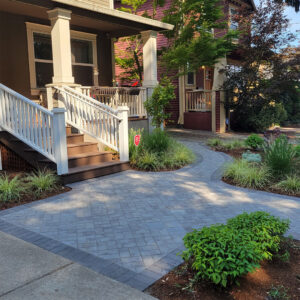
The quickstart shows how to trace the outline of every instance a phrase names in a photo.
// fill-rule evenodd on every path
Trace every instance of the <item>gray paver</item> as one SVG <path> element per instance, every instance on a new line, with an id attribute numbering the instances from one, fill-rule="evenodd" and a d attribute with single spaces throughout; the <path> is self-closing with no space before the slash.
<path id="1" fill-rule="evenodd" d="M 231 159 L 227 155 L 212 151 L 198 142 L 186 139 L 184 142 L 197 154 L 197 163 L 177 171 L 160 173 L 131 171 L 73 184 L 71 192 L 27 205 L 22 208 L 12 209 L 0 214 L 0 224 L 1 219 L 12 224 L 66 244 L 70 248 L 59 248 L 56 252 L 66 253 L 74 247 L 92 255 L 109 261 L 140 275 L 150 272 L 158 274 L 164 274 L 175 265 L 180 263 L 180 257 L 175 255 L 183 248 L 182 237 L 190 230 L 215 223 L 220 223 L 244 211 L 264 210 L 281 217 L 289 218 L 291 222 L 291 233 L 300 240 L 300 200 L 297 198 L 250 190 L 230 186 L 220 181 L 220 170 L 224 163 Z M 32 242 L 38 244 L 41 236 L 32 236 Z M 127 276 L 128 281 L 133 284 L 134 276 Z M 137 283 L 142 287 L 147 280 L 142 282 Z M 46 241 L 42 240 L 44 244 L 48 245 Z"/>

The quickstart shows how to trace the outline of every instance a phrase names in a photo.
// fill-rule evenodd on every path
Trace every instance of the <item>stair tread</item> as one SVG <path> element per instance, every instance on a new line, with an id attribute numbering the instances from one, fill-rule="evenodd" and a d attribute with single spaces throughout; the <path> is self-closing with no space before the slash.
<path id="1" fill-rule="evenodd" d="M 99 143 L 95 142 L 83 142 L 79 143 L 73 143 L 67 144 L 68 149 L 69 148 L 81 146 L 88 145 L 96 145 Z"/>
<path id="2" fill-rule="evenodd" d="M 91 152 L 87 152 L 78 154 L 75 154 L 67 157 L 70 159 L 73 159 L 86 157 L 95 156 L 108 154 L 112 154 L 112 152 L 105 151 L 99 152 L 101 151 L 95 151 Z"/>
<path id="3" fill-rule="evenodd" d="M 69 168 L 69 170 L 67 174 L 63 175 L 64 176 L 69 176 L 67 175 L 78 173 L 96 169 L 103 168 L 111 166 L 125 164 L 129 162 L 127 161 L 122 161 L 117 160 L 113 161 L 105 162 L 94 165 L 81 166 L 79 167 Z"/>
<path id="4" fill-rule="evenodd" d="M 84 136 L 84 134 L 78 133 L 70 133 L 72 134 L 68 134 L 67 137 L 81 136 Z"/>

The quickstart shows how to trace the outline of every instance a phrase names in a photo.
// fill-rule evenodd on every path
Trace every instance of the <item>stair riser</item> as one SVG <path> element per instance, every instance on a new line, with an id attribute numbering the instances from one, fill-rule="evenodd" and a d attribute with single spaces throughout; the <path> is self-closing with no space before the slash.
<path id="1" fill-rule="evenodd" d="M 129 169 L 129 164 L 125 163 L 125 164 L 116 165 L 103 168 L 100 168 L 95 170 L 85 171 L 78 173 L 64 176 L 62 179 L 63 183 L 66 184 L 85 180 L 97 177 L 99 177 L 127 170 Z"/>
<path id="2" fill-rule="evenodd" d="M 66 133 L 67 135 L 71 135 L 72 133 L 72 128 L 70 127 L 66 127 Z"/>
<path id="3" fill-rule="evenodd" d="M 94 165 L 100 163 L 112 161 L 112 154 L 110 153 L 106 153 L 108 154 L 100 154 L 96 156 L 85 157 L 81 158 L 69 159 L 69 168 L 71 168 L 89 165 Z"/>
<path id="4" fill-rule="evenodd" d="M 91 144 L 93 145 L 88 144 L 86 145 L 80 145 L 73 147 L 68 147 L 67 152 L 68 150 L 68 156 L 72 156 L 78 154 L 90 152 L 96 152 L 98 151 L 97 144 Z"/>
<path id="5" fill-rule="evenodd" d="M 67 136 L 67 144 L 71 144 L 82 143 L 84 142 L 84 138 L 83 135 L 69 135 L 71 136 Z"/>

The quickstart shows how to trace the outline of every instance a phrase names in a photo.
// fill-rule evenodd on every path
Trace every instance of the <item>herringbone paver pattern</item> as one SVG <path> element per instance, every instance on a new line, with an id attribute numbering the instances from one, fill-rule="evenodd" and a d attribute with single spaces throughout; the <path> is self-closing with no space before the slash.
<path id="1" fill-rule="evenodd" d="M 0 215 L 0 219 L 7 222 L 61 242 L 65 244 L 109 261 L 145 276 L 154 278 L 167 272 L 170 265 L 181 262 L 175 258 L 165 265 L 161 259 L 176 249 L 182 247 L 182 237 L 193 228 L 197 228 L 215 223 L 225 222 L 227 218 L 232 217 L 244 211 L 264 210 L 279 216 L 291 219 L 291 233 L 300 240 L 300 200 L 296 198 L 237 188 L 227 185 L 219 180 L 219 168 L 230 158 L 224 154 L 211 151 L 197 142 L 191 141 L 184 141 L 197 155 L 198 161 L 193 165 L 174 172 L 148 173 L 133 171 L 129 171 L 97 179 L 90 180 L 72 185 L 73 191 L 48 200 L 36 202 L 22 209 L 12 210 Z"/>

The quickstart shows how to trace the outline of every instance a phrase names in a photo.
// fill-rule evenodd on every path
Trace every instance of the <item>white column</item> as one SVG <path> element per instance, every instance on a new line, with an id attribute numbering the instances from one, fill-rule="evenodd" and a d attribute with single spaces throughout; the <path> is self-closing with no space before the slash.
<path id="1" fill-rule="evenodd" d="M 129 152 L 128 133 L 128 114 L 129 108 L 126 106 L 119 106 L 118 109 L 118 117 L 122 119 L 119 125 L 119 148 L 120 160 L 123 161 L 128 161 L 129 159 Z"/>
<path id="2" fill-rule="evenodd" d="M 48 12 L 48 16 L 51 21 L 52 30 L 51 28 L 52 51 L 53 57 L 53 83 L 58 84 L 70 84 L 74 83 L 74 78 L 72 75 L 71 48 L 70 27 L 71 11 L 59 8 L 56 8 Z"/>
<path id="3" fill-rule="evenodd" d="M 147 99 L 152 96 L 154 88 L 158 83 L 157 76 L 157 32 L 153 31 L 146 31 L 142 33 L 142 37 L 144 45 L 143 48 L 143 76 L 144 74 L 143 82 L 143 86 L 147 88 Z M 152 132 L 154 128 L 152 124 L 151 116 L 148 116 L 148 120 L 149 132 Z"/>
<path id="4" fill-rule="evenodd" d="M 53 136 L 54 150 L 57 167 L 57 174 L 60 175 L 68 173 L 68 165 L 67 142 L 66 138 L 65 115 L 65 111 L 67 111 L 63 108 L 56 108 L 52 110 L 53 114 Z"/>

